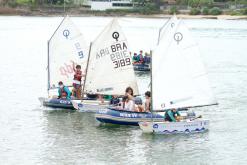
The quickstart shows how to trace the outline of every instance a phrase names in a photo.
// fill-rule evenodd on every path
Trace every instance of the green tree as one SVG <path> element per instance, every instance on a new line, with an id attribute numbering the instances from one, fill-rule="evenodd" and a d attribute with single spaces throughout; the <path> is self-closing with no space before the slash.
<path id="1" fill-rule="evenodd" d="M 194 8 L 205 6 L 212 6 L 214 1 L 212 0 L 189 0 L 188 3 L 188 5 Z"/>

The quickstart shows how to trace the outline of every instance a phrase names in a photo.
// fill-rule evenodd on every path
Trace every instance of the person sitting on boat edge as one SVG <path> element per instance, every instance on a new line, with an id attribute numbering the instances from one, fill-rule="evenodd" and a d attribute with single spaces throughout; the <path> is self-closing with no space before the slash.
<path id="1" fill-rule="evenodd" d="M 122 102 L 123 100 L 123 102 L 122 106 L 123 110 L 130 111 L 135 111 L 135 104 L 131 96 L 129 94 L 128 96 L 124 96 Z"/>
<path id="2" fill-rule="evenodd" d="M 65 87 L 62 81 L 61 81 L 57 84 L 59 85 L 58 94 L 58 99 L 65 99 L 70 100 L 71 98 L 71 93 L 68 87 L 66 85 Z"/>
<path id="3" fill-rule="evenodd" d="M 171 109 L 166 111 L 164 117 L 165 115 L 165 121 L 173 122 L 177 122 L 179 120 L 175 119 L 179 116 L 181 116 L 179 112 L 178 113 L 177 109 L 173 108 L 175 109 Z"/>
<path id="4" fill-rule="evenodd" d="M 150 64 L 151 62 L 151 58 L 146 51 L 143 62 L 145 63 L 143 64 Z"/>
<path id="5" fill-rule="evenodd" d="M 145 108 L 145 112 L 150 112 L 151 108 L 151 92 L 150 91 L 146 91 L 145 94 L 145 99 L 146 99 L 145 103 L 145 107 L 143 108 Z"/>
<path id="6" fill-rule="evenodd" d="M 134 96 L 133 92 L 134 93 L 132 88 L 131 87 L 127 87 L 125 91 L 125 96 L 127 96 L 131 98 L 132 100 Z"/>
<path id="7" fill-rule="evenodd" d="M 122 105 L 121 109 L 129 111 L 135 111 L 135 104 L 133 98 L 133 89 L 131 87 L 127 87 L 125 91 L 125 95 L 122 100 Z"/>
<path id="8" fill-rule="evenodd" d="M 138 105 L 137 107 L 137 111 L 140 112 L 150 112 L 151 106 L 151 92 L 150 91 L 146 91 L 145 94 L 145 100 L 146 98 L 145 103 L 144 105 Z"/>
<path id="9" fill-rule="evenodd" d="M 143 56 L 143 52 L 144 51 L 140 50 L 140 54 L 138 55 L 139 59 L 139 63 L 143 64 L 144 60 Z"/>
<path id="10" fill-rule="evenodd" d="M 138 55 L 136 54 L 138 53 L 134 53 L 132 60 L 133 60 L 133 64 L 139 63 L 140 59 Z"/>
<path id="11" fill-rule="evenodd" d="M 75 62 L 73 65 L 74 74 L 73 85 L 72 95 L 77 98 L 80 99 L 81 99 L 81 94 L 82 96 L 81 92 L 82 88 L 81 90 L 81 82 L 82 76 L 81 65 L 76 65 L 76 68 L 75 66 Z"/>

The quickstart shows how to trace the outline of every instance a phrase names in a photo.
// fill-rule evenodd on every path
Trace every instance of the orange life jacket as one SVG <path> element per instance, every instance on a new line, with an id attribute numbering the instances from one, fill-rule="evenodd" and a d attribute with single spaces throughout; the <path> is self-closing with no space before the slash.
<path id="1" fill-rule="evenodd" d="M 74 76 L 74 80 L 81 81 L 82 75 L 82 71 L 77 71 L 76 69 Z"/>

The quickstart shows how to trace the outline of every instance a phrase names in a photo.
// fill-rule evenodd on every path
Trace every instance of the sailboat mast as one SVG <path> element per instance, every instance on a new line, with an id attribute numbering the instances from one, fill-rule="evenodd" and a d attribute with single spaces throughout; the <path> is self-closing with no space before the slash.
<path id="1" fill-rule="evenodd" d="M 88 57 L 86 65 L 85 78 L 83 86 L 82 92 L 84 95 L 85 86 L 87 77 L 88 67 L 90 56 L 91 52 L 92 42 L 90 42 L 89 53 L 88 52 Z M 83 97 L 82 96 L 82 98 L 83 98 Z"/>
<path id="2" fill-rule="evenodd" d="M 153 121 L 153 87 L 152 83 L 153 85 L 152 80 L 152 75 L 153 77 L 152 72 L 152 63 L 153 57 L 151 57 L 150 69 L 151 73 L 150 80 L 150 84 L 151 98 L 151 108 L 150 106 L 151 117 L 152 123 Z"/>
<path id="3" fill-rule="evenodd" d="M 49 52 L 49 39 L 47 43 L 48 59 L 48 64 L 47 68 L 48 76 L 48 84 L 47 88 L 48 98 L 49 96 L 50 82 L 50 65 Z"/>

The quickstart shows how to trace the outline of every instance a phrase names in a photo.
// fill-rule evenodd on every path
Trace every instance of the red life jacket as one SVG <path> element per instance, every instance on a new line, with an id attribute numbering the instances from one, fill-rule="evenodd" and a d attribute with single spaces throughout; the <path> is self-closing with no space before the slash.
<path id="1" fill-rule="evenodd" d="M 62 97 L 67 97 L 67 93 L 65 92 L 64 87 L 61 89 L 60 88 L 61 92 L 61 97 L 64 98 Z"/>
<path id="2" fill-rule="evenodd" d="M 77 71 L 76 69 L 74 76 L 74 80 L 81 81 L 82 75 L 82 71 Z"/>

